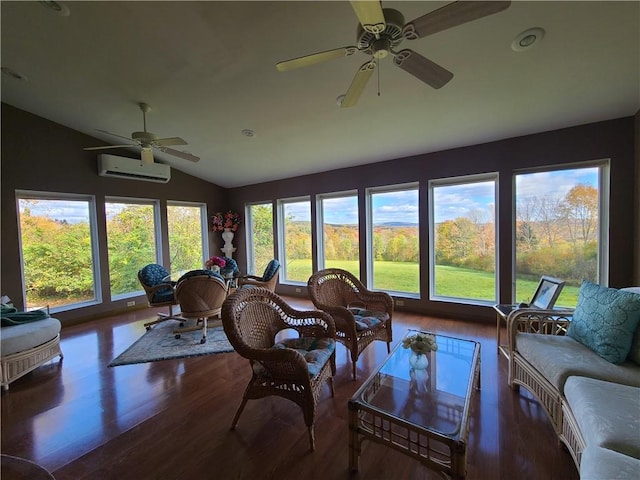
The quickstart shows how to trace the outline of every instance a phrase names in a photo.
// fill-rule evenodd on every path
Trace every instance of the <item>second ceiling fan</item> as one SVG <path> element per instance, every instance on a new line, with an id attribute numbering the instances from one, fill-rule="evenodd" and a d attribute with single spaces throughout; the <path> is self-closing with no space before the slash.
<path id="1" fill-rule="evenodd" d="M 403 15 L 398 10 L 387 8 L 383 9 L 379 1 L 350 1 L 351 5 L 360 23 L 358 27 L 357 45 L 342 47 L 280 62 L 275 67 L 280 71 L 286 71 L 334 59 L 352 55 L 359 51 L 371 56 L 358 70 L 341 103 L 341 108 L 350 107 L 355 105 L 376 68 L 379 60 L 392 54 L 394 64 L 434 88 L 441 88 L 453 78 L 453 73 L 412 50 L 408 49 L 396 51 L 396 47 L 405 39 L 414 40 L 505 10 L 510 6 L 511 1 L 460 1 L 449 4 L 405 24 Z"/>

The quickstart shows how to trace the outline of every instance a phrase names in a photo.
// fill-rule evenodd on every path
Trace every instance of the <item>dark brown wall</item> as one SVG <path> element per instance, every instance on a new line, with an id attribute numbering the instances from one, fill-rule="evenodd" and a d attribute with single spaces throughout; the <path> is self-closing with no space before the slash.
<path id="1" fill-rule="evenodd" d="M 169 265 L 168 248 L 166 230 L 166 201 L 186 201 L 207 203 L 208 213 L 226 208 L 227 202 L 227 191 L 223 188 L 173 169 L 170 182 L 163 184 L 97 176 L 97 155 L 95 151 L 82 151 L 83 147 L 102 144 L 99 140 L 2 103 L 1 170 L 1 211 L 2 217 L 1 248 L 1 293 L 10 297 L 18 307 L 23 307 L 15 190 L 90 194 L 96 197 L 103 304 L 60 313 L 55 316 L 67 322 L 91 317 L 126 308 L 126 300 L 111 302 L 109 294 L 108 262 L 105 229 L 104 196 L 117 196 L 160 200 L 162 214 L 164 264 Z M 220 235 L 210 234 L 210 252 L 221 246 Z M 117 151 L 118 156 L 133 156 L 127 151 Z M 147 303 L 143 296 L 136 299 L 136 303 Z"/>
<path id="2" fill-rule="evenodd" d="M 434 179 L 490 172 L 499 172 L 499 263 L 500 297 L 503 301 L 510 301 L 512 278 L 512 176 L 515 170 L 611 158 L 610 235 L 610 258 L 609 285 L 619 287 L 633 284 L 633 257 L 638 254 L 638 246 L 634 239 L 634 223 L 638 223 L 638 213 L 633 211 L 634 179 L 638 178 L 634 173 L 634 117 L 619 119 L 461 148 L 322 173 L 232 189 L 230 193 L 231 208 L 241 212 L 245 203 L 309 195 L 315 203 L 313 195 L 357 189 L 359 193 L 361 218 L 364 218 L 364 188 L 420 181 L 420 207 L 422 212 L 427 212 L 427 181 Z M 431 302 L 425 298 L 419 300 L 405 299 L 406 308 L 433 314 L 492 318 L 491 308 L 458 305 L 446 302 Z M 422 222 L 420 228 L 421 250 L 425 256 L 428 251 L 428 222 Z M 421 292 L 429 292 L 427 261 L 421 263 Z M 361 278 L 366 278 L 365 243 L 361 247 Z M 237 255 L 242 266 L 246 263 L 246 253 L 240 241 Z M 295 287 L 281 285 L 277 291 L 295 295 Z M 420 218 L 427 218 L 426 213 L 421 213 Z"/>

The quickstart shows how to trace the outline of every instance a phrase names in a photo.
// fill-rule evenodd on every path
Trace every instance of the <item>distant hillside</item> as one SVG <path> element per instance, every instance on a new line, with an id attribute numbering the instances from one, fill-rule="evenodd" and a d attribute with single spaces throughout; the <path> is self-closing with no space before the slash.
<path id="1" fill-rule="evenodd" d="M 374 224 L 374 227 L 390 228 L 405 227 L 403 228 L 412 227 L 418 228 L 418 224 L 416 223 L 407 222 L 396 221 L 394 222 L 386 222 L 382 223 Z"/>

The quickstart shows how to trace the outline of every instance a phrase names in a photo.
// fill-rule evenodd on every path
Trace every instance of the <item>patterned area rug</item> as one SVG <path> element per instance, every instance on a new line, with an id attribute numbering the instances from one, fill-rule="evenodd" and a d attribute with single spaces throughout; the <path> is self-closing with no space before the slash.
<path id="1" fill-rule="evenodd" d="M 182 333 L 180 339 L 176 339 L 172 332 L 179 324 L 173 321 L 167 321 L 154 326 L 126 350 L 109 363 L 108 367 L 173 359 L 207 355 L 234 351 L 226 336 L 222 327 L 218 326 L 207 329 L 207 342 L 201 345 L 202 330 Z"/>

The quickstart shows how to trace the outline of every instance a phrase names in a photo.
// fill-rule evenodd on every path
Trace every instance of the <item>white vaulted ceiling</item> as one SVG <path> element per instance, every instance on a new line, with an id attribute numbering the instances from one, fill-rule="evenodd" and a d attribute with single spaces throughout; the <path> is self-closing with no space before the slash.
<path id="1" fill-rule="evenodd" d="M 455 73 L 452 81 L 436 91 L 394 65 L 390 57 L 383 60 L 354 108 L 340 109 L 335 100 L 348 89 L 355 72 L 368 58 L 362 53 L 287 72 L 278 72 L 274 64 L 294 57 L 355 44 L 358 21 L 349 2 L 333 1 L 301 2 L 181 2 L 61 2 L 71 10 L 68 16 L 57 15 L 37 2 L 1 2 L 1 65 L 27 78 L 23 81 L 2 74 L 2 101 L 95 137 L 97 142 L 122 143 L 96 128 L 126 136 L 142 128 L 142 115 L 136 103 L 145 101 L 153 108 L 147 116 L 147 128 L 162 137 L 181 136 L 189 145 L 177 148 L 202 157 L 197 164 L 157 152 L 156 160 L 227 188 L 479 143 L 635 114 L 640 107 L 640 2 L 631 1 L 514 2 L 507 10 L 415 41 L 404 40 L 402 48 L 410 48 Z M 407 22 L 449 2 L 383 1 L 381 5 L 402 11 Z M 546 30 L 544 39 L 528 51 L 514 52 L 510 44 L 517 35 L 534 26 Z M 244 128 L 255 131 L 253 138 L 243 135 Z"/>

